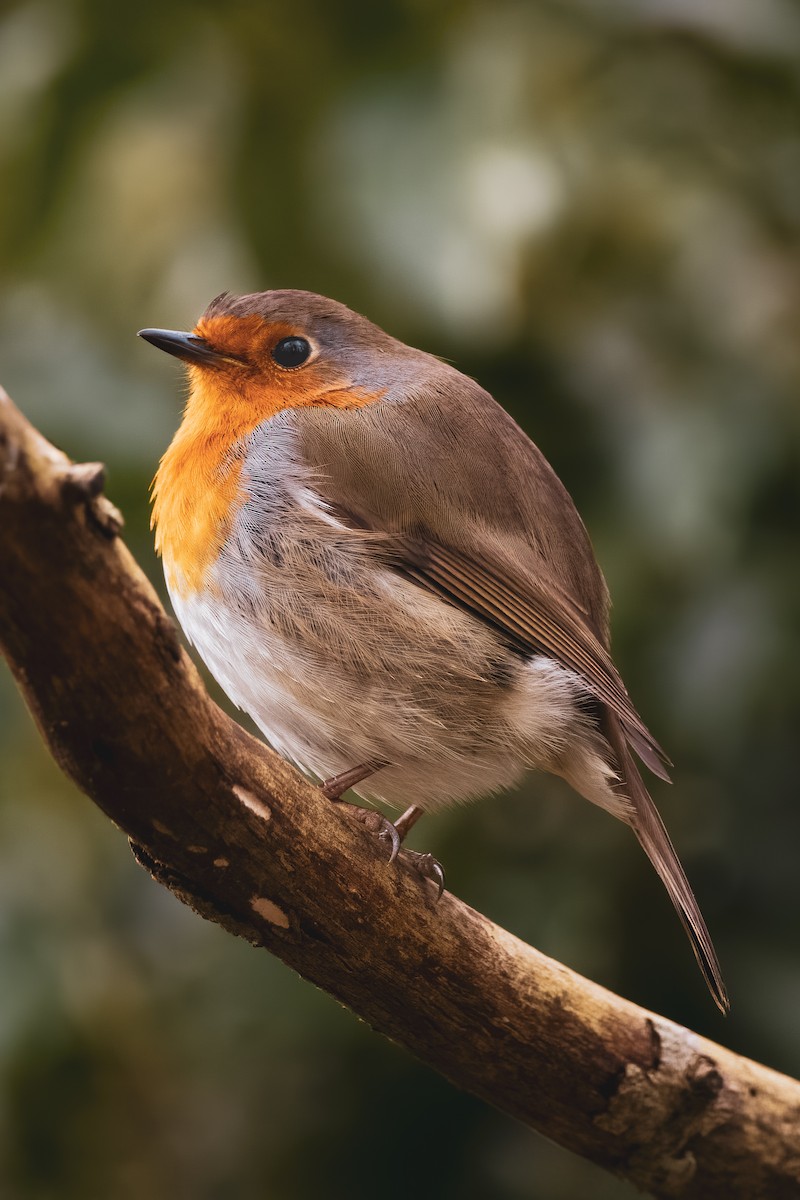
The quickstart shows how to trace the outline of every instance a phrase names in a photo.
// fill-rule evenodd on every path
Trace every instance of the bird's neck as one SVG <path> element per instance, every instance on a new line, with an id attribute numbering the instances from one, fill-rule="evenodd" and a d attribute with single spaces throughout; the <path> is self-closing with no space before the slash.
<path id="1" fill-rule="evenodd" d="M 159 466 L 152 488 L 153 506 L 151 524 L 155 531 L 156 551 L 163 556 L 165 573 L 170 590 L 183 597 L 208 586 L 208 573 L 222 549 L 236 514 L 244 499 L 241 482 L 244 441 L 258 422 L 258 415 L 230 404 L 214 405 L 201 389 L 195 387 L 190 394 L 183 421 Z"/>
<path id="2" fill-rule="evenodd" d="M 246 498 L 242 488 L 241 475 L 246 439 L 258 426 L 286 408 L 326 407 L 340 409 L 360 408 L 382 397 L 384 391 L 368 392 L 353 387 L 346 381 L 317 381 L 313 387 L 289 375 L 280 388 L 268 387 L 254 377 L 242 377 L 238 382 L 217 372 L 208 372 L 194 366 L 189 368 L 190 391 L 182 423 L 161 461 L 152 487 L 153 507 L 151 525 L 156 531 L 156 550 L 163 558 L 168 587 L 182 597 L 208 586 L 208 574 L 224 544 L 238 510 Z"/>

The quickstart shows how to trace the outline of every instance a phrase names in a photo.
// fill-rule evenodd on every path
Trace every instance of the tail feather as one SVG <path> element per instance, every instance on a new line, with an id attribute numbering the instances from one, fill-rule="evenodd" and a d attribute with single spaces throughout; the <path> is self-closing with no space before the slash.
<path id="1" fill-rule="evenodd" d="M 611 716 L 608 723 L 608 734 L 620 767 L 620 786 L 631 803 L 632 811 L 627 818 L 639 841 L 663 883 L 688 936 L 700 968 L 713 998 L 724 1015 L 730 1010 L 730 1004 L 719 962 L 708 930 L 693 892 L 659 813 L 647 790 L 634 762 L 616 718 Z"/>

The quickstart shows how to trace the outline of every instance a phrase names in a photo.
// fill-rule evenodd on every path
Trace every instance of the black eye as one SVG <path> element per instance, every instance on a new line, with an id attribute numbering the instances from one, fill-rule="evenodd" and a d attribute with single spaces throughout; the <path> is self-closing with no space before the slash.
<path id="1" fill-rule="evenodd" d="M 272 351 L 272 357 L 277 364 L 286 368 L 293 368 L 302 365 L 308 358 L 311 352 L 311 347 L 308 341 L 301 337 L 288 337 L 279 341 Z"/>

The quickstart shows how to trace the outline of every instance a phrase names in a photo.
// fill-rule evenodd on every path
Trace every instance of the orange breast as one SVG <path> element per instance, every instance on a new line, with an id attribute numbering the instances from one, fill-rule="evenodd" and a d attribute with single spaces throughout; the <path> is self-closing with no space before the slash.
<path id="1" fill-rule="evenodd" d="M 346 386 L 316 386 L 312 372 L 287 374 L 278 381 L 240 374 L 189 366 L 190 392 L 182 423 L 159 466 L 153 485 L 152 527 L 156 529 L 156 551 L 163 556 L 166 578 L 171 589 L 183 597 L 204 587 L 208 572 L 225 544 L 238 511 L 247 498 L 242 481 L 244 440 L 258 425 L 284 408 L 317 405 L 345 408 L 361 407 L 379 398 L 380 393 L 368 393 Z"/>

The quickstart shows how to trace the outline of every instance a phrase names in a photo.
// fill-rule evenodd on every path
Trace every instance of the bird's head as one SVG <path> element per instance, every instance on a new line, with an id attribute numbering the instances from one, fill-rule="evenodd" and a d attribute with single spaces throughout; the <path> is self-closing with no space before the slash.
<path id="1" fill-rule="evenodd" d="M 319 405 L 340 408 L 360 408 L 410 381 L 417 360 L 428 357 L 403 345 L 363 317 L 334 301 L 304 291 L 276 290 L 237 297 L 224 293 L 213 300 L 191 333 L 152 328 L 140 331 L 141 338 L 184 361 L 189 371 L 190 405 L 236 414 L 250 427 L 285 409 Z"/>

